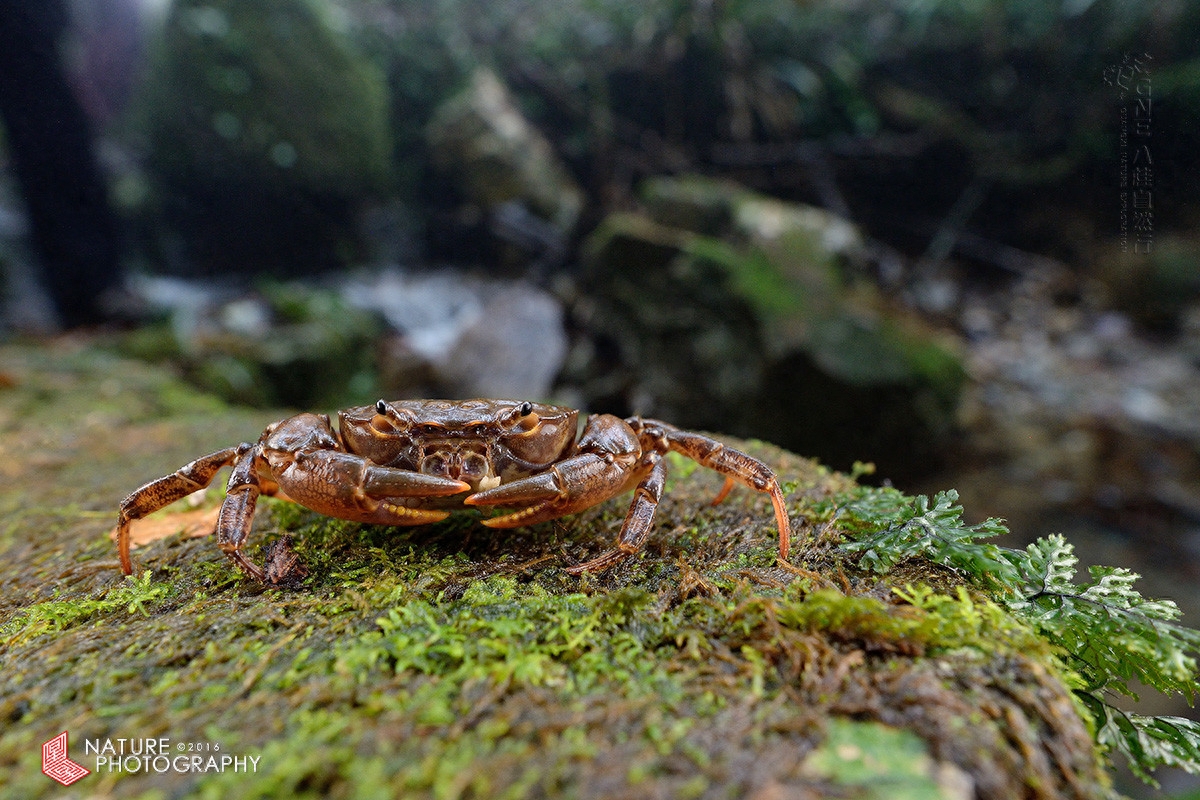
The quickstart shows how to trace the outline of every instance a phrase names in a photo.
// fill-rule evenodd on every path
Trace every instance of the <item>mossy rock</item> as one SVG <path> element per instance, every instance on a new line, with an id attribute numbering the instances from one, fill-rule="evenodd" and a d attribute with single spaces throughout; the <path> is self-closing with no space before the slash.
<path id="1" fill-rule="evenodd" d="M 353 219 L 363 196 L 377 195 L 389 184 L 392 154 L 389 127 L 389 98 L 383 74 L 332 24 L 332 7 L 324 0 L 180 0 L 173 5 L 160 34 L 139 105 L 151 147 L 149 161 L 164 216 L 181 242 L 194 272 L 243 272 L 309 273 L 341 264 L 354 252 Z"/>
<path id="2" fill-rule="evenodd" d="M 627 373 L 597 382 L 601 393 L 616 381 L 629 387 L 631 410 L 672 418 L 682 424 L 771 438 L 790 448 L 812 452 L 847 469 L 854 460 L 874 460 L 889 477 L 902 480 L 931 470 L 933 455 L 952 429 L 959 395 L 966 376 L 959 347 L 952 337 L 933 330 L 913 313 L 887 305 L 872 289 L 847 282 L 841 268 L 861 244 L 850 226 L 828 216 L 705 179 L 652 182 L 653 215 L 622 211 L 608 216 L 586 240 L 583 255 L 589 300 L 585 324 L 620 348 Z M 722 232 L 722 238 L 663 223 L 701 218 L 719 208 L 728 224 L 695 227 Z"/>
<path id="3" fill-rule="evenodd" d="M 693 175 L 651 177 L 641 184 L 639 195 L 650 216 L 661 224 L 735 244 L 766 259 L 780 278 L 792 287 L 790 295 L 805 295 L 813 307 L 837 300 L 838 288 L 846 277 L 844 268 L 865 258 L 865 241 L 857 226 L 826 210 L 806 204 L 785 201 L 750 190 L 732 181 Z M 776 294 L 773 286 L 759 287 L 749 281 L 745 287 L 754 291 L 757 299 L 769 307 Z"/>
<path id="4" fill-rule="evenodd" d="M 0 553 L 6 565 L 0 608 L 0 757 L 5 797 L 49 798 L 62 792 L 40 769 L 41 743 L 68 730 L 71 757 L 94 770 L 71 791 L 137 797 L 293 796 L 514 797 L 718 797 L 797 793 L 811 797 L 879 796 L 885 786 L 898 797 L 1103 798 L 1109 785 L 1086 722 L 1045 642 L 946 568 L 911 560 L 884 577 L 861 569 L 837 544 L 843 532 L 829 512 L 831 499 L 854 486 L 850 479 L 762 443 L 741 445 L 769 462 L 782 479 L 797 533 L 790 561 L 779 563 L 769 502 L 745 489 L 710 507 L 720 478 L 672 456 L 670 482 L 645 552 L 596 577 L 572 578 L 561 567 L 610 546 L 625 514 L 621 499 L 558 521 L 497 534 L 462 514 L 434 526 L 394 529 L 328 520 L 284 501 L 263 500 L 248 552 L 290 534 L 310 573 L 290 589 L 264 587 L 236 573 L 210 538 L 165 537 L 135 551 L 141 577 L 122 577 L 109 536 L 118 500 L 126 491 L 203 453 L 253 437 L 276 415 L 234 410 L 188 390 L 165 373 L 66 342 L 49 348 L 5 347 L 0 353 L 8 387 L 0 391 L 5 467 L 0 473 Z M 172 746 L 256 760 L 254 771 L 99 771 L 86 742 L 166 736 Z M 168 528 L 179 508 L 159 515 Z"/>
<path id="5" fill-rule="evenodd" d="M 630 386 L 630 393 L 654 403 L 635 409 L 693 427 L 718 430 L 736 429 L 741 421 L 741 409 L 752 407 L 763 379 L 765 363 L 762 327 L 752 304 L 733 290 L 726 263 L 711 251 L 726 252 L 725 244 L 660 224 L 637 213 L 615 213 L 606 218 L 584 243 L 585 287 L 588 297 L 586 324 L 596 336 L 615 342 L 620 352 L 618 376 L 600 376 L 599 389 L 585 388 L 587 395 L 604 389 L 608 381 Z M 592 379 L 598 370 L 590 364 L 583 378 Z"/>
<path id="6" fill-rule="evenodd" d="M 498 76 L 488 68 L 476 69 L 462 89 L 438 106 L 426 128 L 426 141 L 434 163 L 450 179 L 456 181 L 462 196 L 489 214 L 507 203 L 522 203 L 529 211 L 553 225 L 564 237 L 572 232 L 583 207 L 584 195 L 547 138 L 529 122 L 519 108 L 515 99 Z"/>

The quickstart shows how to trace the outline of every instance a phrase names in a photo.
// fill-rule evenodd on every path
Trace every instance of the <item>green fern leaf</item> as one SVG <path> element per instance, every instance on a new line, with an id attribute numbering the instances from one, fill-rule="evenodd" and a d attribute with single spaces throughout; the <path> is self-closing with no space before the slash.
<path id="1" fill-rule="evenodd" d="M 1200 773 L 1200 722 L 1176 716 L 1149 716 L 1127 713 L 1114 708 L 1093 697 L 1085 699 L 1097 722 L 1097 741 L 1104 749 L 1125 755 L 1134 774 L 1147 783 L 1157 787 L 1158 783 L 1151 774 L 1154 769 L 1164 766 L 1182 769 L 1193 774 Z"/>
<path id="2" fill-rule="evenodd" d="M 1012 559 L 1024 580 L 1023 595 L 1036 597 L 1041 595 L 1073 593 L 1076 589 L 1074 581 L 1078 559 L 1075 555 L 1073 546 L 1060 534 L 1052 534 L 1030 544 L 1023 554 L 1019 551 L 1012 551 Z"/>
<path id="3" fill-rule="evenodd" d="M 941 491 L 931 500 L 923 495 L 911 499 L 894 492 L 875 492 L 845 505 L 841 514 L 851 522 L 850 529 L 867 527 L 871 522 L 884 525 L 873 530 L 868 529 L 856 540 L 842 545 L 846 551 L 862 553 L 860 564 L 876 572 L 885 572 L 906 559 L 921 557 L 963 571 L 980 583 L 998 588 L 1018 578 L 1016 567 L 998 546 L 990 543 L 981 544 L 979 540 L 991 538 L 1008 531 L 1000 521 L 992 519 L 971 527 L 964 524 L 956 490 Z"/>
<path id="4" fill-rule="evenodd" d="M 1154 717 L 1126 713 L 1111 706 L 1102 698 L 1113 692 L 1137 698 L 1132 687 L 1142 684 L 1168 694 L 1179 692 L 1191 703 L 1200 687 L 1197 677 L 1200 632 L 1178 624 L 1180 610 L 1173 601 L 1144 598 L 1136 588 L 1137 574 L 1125 568 L 1090 566 L 1089 580 L 1078 584 L 1078 559 L 1071 544 L 1060 533 L 1041 538 L 1022 551 L 998 547 L 982 540 L 1008 531 L 997 519 L 973 526 L 964 525 L 956 491 L 937 493 L 932 500 L 924 496 L 908 497 L 895 490 L 861 488 L 839 505 L 840 528 L 854 540 L 843 544 L 844 550 L 860 553 L 859 566 L 881 573 L 907 559 L 920 557 L 956 569 L 977 584 L 990 590 L 1016 618 L 1023 620 L 1054 646 L 1059 658 L 1083 683 L 1077 694 L 1095 716 L 1098 742 L 1111 752 L 1125 754 L 1135 773 L 1153 784 L 1150 771 L 1160 766 L 1173 766 L 1200 773 L 1200 723 L 1176 717 Z"/>

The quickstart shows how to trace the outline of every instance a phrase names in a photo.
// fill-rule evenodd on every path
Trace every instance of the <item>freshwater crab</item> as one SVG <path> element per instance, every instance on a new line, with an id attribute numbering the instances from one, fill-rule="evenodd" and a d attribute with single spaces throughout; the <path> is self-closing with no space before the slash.
<path id="1" fill-rule="evenodd" d="M 665 454 L 672 449 L 725 476 L 725 483 L 713 503 L 722 501 L 737 481 L 771 497 L 779 533 L 779 558 L 788 558 L 790 527 L 781 488 L 773 472 L 763 462 L 705 435 L 684 431 L 662 422 L 634 417 L 624 420 L 608 414 L 590 415 L 579 434 L 577 409 L 530 402 L 478 399 L 461 401 L 400 400 L 339 411 L 336 431 L 328 415 L 303 413 L 269 425 L 256 443 L 243 443 L 208 454 L 132 492 L 120 504 L 117 533 L 121 570 L 131 574 L 130 523 L 209 485 L 222 467 L 233 466 L 216 527 L 218 544 L 232 562 L 246 574 L 266 583 L 282 580 L 278 570 L 263 570 L 243 553 L 258 496 L 279 494 L 322 514 L 358 522 L 402 526 L 433 523 L 466 506 L 506 508 L 509 512 L 483 519 L 483 526 L 509 528 L 545 521 L 585 509 L 624 492 L 636 490 L 614 549 L 566 570 L 572 574 L 600 571 L 643 548 L 666 478 Z"/>

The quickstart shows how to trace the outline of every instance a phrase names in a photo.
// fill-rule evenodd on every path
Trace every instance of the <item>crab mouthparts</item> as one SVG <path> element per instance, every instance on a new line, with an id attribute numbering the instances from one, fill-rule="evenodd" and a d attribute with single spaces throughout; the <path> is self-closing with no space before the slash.
<path id="1" fill-rule="evenodd" d="M 436 450 L 425 455 L 421 462 L 420 473 L 467 482 L 477 491 L 493 488 L 501 483 L 500 477 L 492 474 L 490 463 L 485 453 L 472 450 Z"/>

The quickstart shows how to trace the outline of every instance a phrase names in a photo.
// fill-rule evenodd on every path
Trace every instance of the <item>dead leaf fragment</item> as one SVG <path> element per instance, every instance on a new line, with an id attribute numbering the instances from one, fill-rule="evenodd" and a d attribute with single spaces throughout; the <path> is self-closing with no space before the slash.
<path id="1" fill-rule="evenodd" d="M 130 536 L 132 549 L 160 539 L 179 534 L 187 538 L 199 538 L 213 533 L 219 516 L 220 507 L 213 507 L 155 515 L 130 522 Z M 110 533 L 110 539 L 116 540 L 117 533 L 115 527 Z"/>

